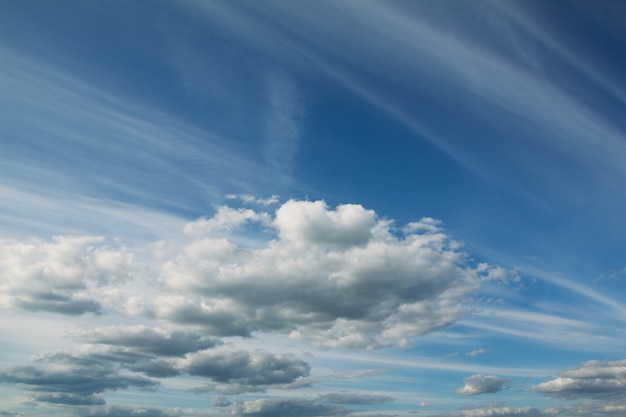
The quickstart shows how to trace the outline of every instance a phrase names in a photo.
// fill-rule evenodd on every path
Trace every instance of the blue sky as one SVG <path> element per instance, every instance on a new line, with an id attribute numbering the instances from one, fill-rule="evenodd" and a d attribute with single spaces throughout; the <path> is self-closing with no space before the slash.
<path id="1" fill-rule="evenodd" d="M 378 416 L 621 416 L 626 410 L 625 204 L 626 160 L 625 5 L 618 1 L 263 1 L 151 1 L 24 1 L 0 1 L 0 231 L 0 341 L 0 410 L 7 416 Z"/>

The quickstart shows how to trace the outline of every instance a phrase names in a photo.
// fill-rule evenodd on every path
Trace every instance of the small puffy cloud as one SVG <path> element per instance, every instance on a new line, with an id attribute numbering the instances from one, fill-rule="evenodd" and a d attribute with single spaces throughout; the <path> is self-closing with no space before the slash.
<path id="1" fill-rule="evenodd" d="M 418 403 L 418 407 L 429 407 L 430 405 L 430 403 L 425 401 L 420 401 L 422 402 Z"/>
<path id="2" fill-rule="evenodd" d="M 494 393 L 508 388 L 508 381 L 495 376 L 485 376 L 477 374 L 464 379 L 465 385 L 454 392 L 458 395 L 476 395 L 488 393 Z"/>
<path id="3" fill-rule="evenodd" d="M 579 399 L 583 398 L 596 399 L 616 399 L 626 397 L 626 360 L 612 361 L 602 361 L 594 360 L 584 363 L 578 367 L 564 371 L 559 373 L 559 377 L 546 382 L 541 383 L 532 387 L 532 391 L 545 394 L 560 399 Z"/>
<path id="4" fill-rule="evenodd" d="M 485 353 L 485 350 L 482 348 L 474 350 L 466 353 L 467 356 L 474 357 L 481 355 Z"/>
<path id="5" fill-rule="evenodd" d="M 463 314 L 461 299 L 501 270 L 483 264 L 473 268 L 466 265 L 466 258 L 432 220 L 415 223 L 401 236 L 391 228 L 391 222 L 379 219 L 374 212 L 359 205 L 345 204 L 332 209 L 322 201 L 291 201 L 278 208 L 270 223 L 276 238 L 259 247 L 244 247 L 220 235 L 191 236 L 191 241 L 164 263 L 159 279 L 164 286 L 162 295 L 153 300 L 132 300 L 129 310 L 186 325 L 196 325 L 217 336 L 249 336 L 254 332 L 278 332 L 328 348 L 372 348 L 407 343 L 411 338 L 453 323 Z M 258 213 L 250 211 L 235 215 L 256 221 Z M 206 224 L 221 223 L 223 215 L 219 213 L 214 218 L 201 220 Z"/>
<path id="6" fill-rule="evenodd" d="M 94 344 L 103 344 L 130 348 L 135 351 L 162 356 L 183 356 L 188 353 L 206 349 L 221 344 L 220 340 L 205 336 L 195 332 L 150 327 L 146 326 L 111 326 L 75 332 L 74 337 L 78 340 Z"/>
<path id="7" fill-rule="evenodd" d="M 94 297 L 92 293 L 95 288 L 111 284 L 118 284 L 131 280 L 135 267 L 133 254 L 124 248 L 109 248 L 102 237 L 84 236 L 57 236 L 50 242 L 35 240 L 25 243 L 17 243 L 0 242 L 0 276 L 4 277 L 0 284 L 0 305 L 30 311 L 41 311 L 71 315 L 79 315 L 90 312 L 95 313 L 100 312 L 102 306 Z"/>
<path id="8" fill-rule="evenodd" d="M 235 384 L 243 386 L 262 387 L 271 385 L 292 383 L 301 378 L 308 376 L 310 369 L 309 364 L 289 354 L 285 355 L 276 355 L 261 351 L 250 352 L 242 351 L 225 351 L 206 351 L 190 354 L 180 363 L 180 368 L 190 375 L 206 377 L 216 382 L 226 384 Z"/>
<path id="9" fill-rule="evenodd" d="M 364 394 L 356 393 L 333 393 L 329 394 L 320 395 L 320 400 L 327 403 L 334 404 L 349 404 L 372 405 L 387 403 L 394 401 L 393 397 L 381 395 Z"/>

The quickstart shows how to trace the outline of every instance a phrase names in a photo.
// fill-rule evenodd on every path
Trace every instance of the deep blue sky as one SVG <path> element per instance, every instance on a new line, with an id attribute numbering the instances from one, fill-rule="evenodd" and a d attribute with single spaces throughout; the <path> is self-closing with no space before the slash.
<path id="1" fill-rule="evenodd" d="M 0 1 L 0 223 L 3 255 L 0 307 L 8 318 L 0 329 L 6 358 L 0 364 L 2 410 L 24 415 L 128 415 L 136 405 L 158 415 L 333 415 L 390 415 L 535 416 L 547 413 L 616 416 L 626 408 L 624 387 L 626 203 L 626 54 L 626 6 L 620 1 L 261 1 L 98 1 L 25 1 Z M 89 376 L 103 383 L 90 395 L 69 384 L 49 384 L 45 374 L 57 368 L 59 381 L 80 374 L 87 363 L 113 371 Z M 176 354 L 141 346 L 163 343 L 158 334 L 191 347 Z M 581 389 L 548 390 L 568 377 Z M 602 374 L 600 388 L 577 376 Z M 50 342 L 41 343 L 35 335 L 44 328 Z M 255 381 L 236 376 L 250 372 L 261 376 Z M 271 366 L 285 378 L 272 380 Z M 218 372 L 211 363 L 231 364 Z"/>

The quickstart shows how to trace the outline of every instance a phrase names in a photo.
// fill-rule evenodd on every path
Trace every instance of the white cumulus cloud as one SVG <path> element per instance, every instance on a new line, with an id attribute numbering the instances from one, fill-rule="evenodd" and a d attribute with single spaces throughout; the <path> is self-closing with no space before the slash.
<path id="1" fill-rule="evenodd" d="M 175 322 L 203 327 L 216 336 L 249 336 L 254 332 L 278 332 L 325 347 L 371 348 L 404 343 L 414 337 L 452 323 L 463 314 L 461 298 L 484 281 L 500 275 L 500 269 L 483 264 L 473 268 L 468 265 L 465 256 L 451 239 L 430 219 L 424 220 L 424 228 L 414 221 L 403 233 L 394 229 L 391 221 L 379 219 L 375 212 L 353 204 L 340 205 L 331 210 L 323 201 L 302 201 L 290 200 L 279 207 L 273 215 L 246 210 L 220 209 L 214 217 L 190 223 L 186 229 L 194 229 L 200 225 L 231 224 L 252 221 L 270 225 L 274 238 L 261 247 L 246 247 L 221 234 L 212 234 L 213 226 L 207 227 L 202 235 L 191 233 L 188 242 L 163 265 L 159 279 L 163 286 L 163 294 L 153 300 L 132 299 L 132 310 Z"/>

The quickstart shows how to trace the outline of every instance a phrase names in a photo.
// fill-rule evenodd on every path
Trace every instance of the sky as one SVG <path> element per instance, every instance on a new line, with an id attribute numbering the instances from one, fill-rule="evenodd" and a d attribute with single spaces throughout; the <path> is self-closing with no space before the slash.
<path id="1" fill-rule="evenodd" d="M 285 1 L 86 1 L 0 0 L 0 416 L 341 417 L 423 416 L 428 417 L 617 417 L 626 415 L 626 91 L 626 3 L 618 0 Z"/>

